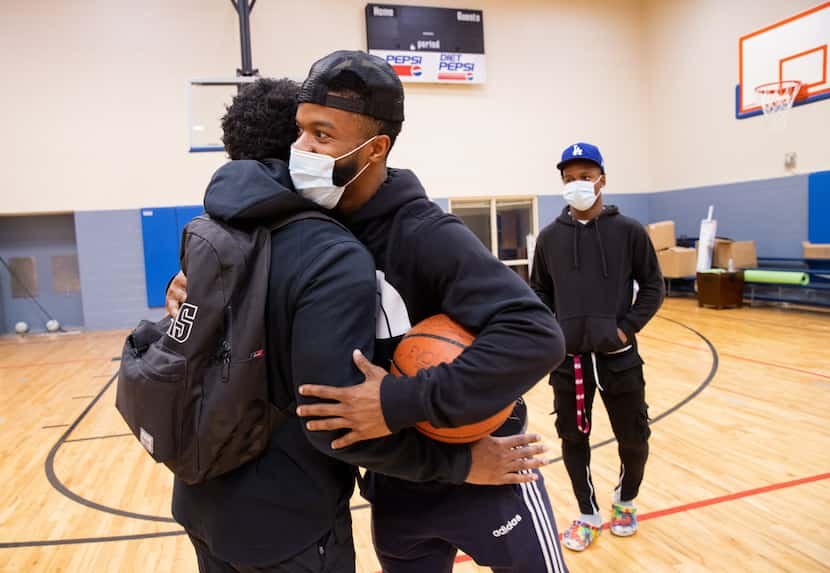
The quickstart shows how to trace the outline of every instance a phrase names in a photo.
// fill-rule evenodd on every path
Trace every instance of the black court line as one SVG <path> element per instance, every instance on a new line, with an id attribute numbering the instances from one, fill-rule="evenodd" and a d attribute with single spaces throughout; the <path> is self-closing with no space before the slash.
<path id="1" fill-rule="evenodd" d="M 55 458 L 58 450 L 63 445 L 70 435 L 96 404 L 117 378 L 117 372 L 110 379 L 53 446 L 48 455 L 45 464 L 45 471 L 48 481 L 56 491 L 73 501 L 91 509 L 124 517 L 156 522 L 169 523 L 177 523 L 172 518 L 136 513 L 109 507 L 84 498 L 68 489 L 57 476 L 54 469 Z"/>
<path id="2" fill-rule="evenodd" d="M 54 470 L 54 459 L 59 448 L 116 379 L 117 372 L 112 377 L 56 443 L 48 455 L 45 466 L 47 477 L 50 483 L 59 493 L 76 502 L 92 509 L 125 517 L 156 522 L 175 523 L 173 519 L 158 516 L 139 514 L 105 506 L 86 499 L 69 490 L 56 476 Z M 673 319 L 658 315 L 657 317 L 685 328 L 703 340 L 709 348 L 712 356 L 712 365 L 706 377 L 693 392 L 674 405 L 651 420 L 652 425 L 678 410 L 695 398 L 712 382 L 718 370 L 719 360 L 716 348 L 706 336 L 693 328 Z M 31 541 L 0 543 L 0 548 L 16 548 L 38 546 L 49 546 L 117 541 L 181 535 L 186 532 L 182 531 L 107 537 L 74 539 L 47 541 Z M 592 450 L 612 443 L 617 440 L 613 437 L 590 446 Z M 367 509 L 371 504 L 361 504 L 350 507 L 352 511 Z M 562 460 L 561 456 L 552 460 L 551 464 Z"/>
<path id="3" fill-rule="evenodd" d="M 717 350 L 709 339 L 704 335 L 698 331 L 676 320 L 662 316 L 656 314 L 656 317 L 678 325 L 690 331 L 699 337 L 708 346 L 712 356 L 712 364 L 709 372 L 705 378 L 697 387 L 694 391 L 670 408 L 651 419 L 649 425 L 651 426 L 675 412 L 687 404 L 696 397 L 709 385 L 716 375 L 719 365 L 719 358 Z M 612 437 L 591 446 L 591 450 L 616 442 L 616 438 Z M 562 456 L 553 459 L 551 463 L 561 461 Z"/>
<path id="4" fill-rule="evenodd" d="M 52 425 L 42 426 L 42 429 L 50 429 L 55 428 L 66 427 L 70 425 L 68 424 L 55 424 L 57 425 Z"/>
<path id="5" fill-rule="evenodd" d="M 122 437 L 131 436 L 134 434 L 128 433 L 122 433 L 120 434 L 114 434 L 81 438 L 64 440 L 63 444 L 64 443 L 69 443 L 86 441 Z"/>

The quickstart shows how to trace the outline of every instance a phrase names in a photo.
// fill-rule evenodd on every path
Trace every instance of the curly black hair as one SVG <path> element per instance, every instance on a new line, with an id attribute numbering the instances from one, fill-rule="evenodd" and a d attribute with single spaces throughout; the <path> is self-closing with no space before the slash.
<path id="1" fill-rule="evenodd" d="M 272 158 L 289 161 L 290 147 L 298 135 L 295 118 L 299 85 L 295 82 L 286 78 L 282 79 L 261 78 L 252 83 L 244 85 L 228 107 L 222 121 L 223 136 L 222 140 L 226 151 L 232 160 L 245 159 L 259 160 Z"/>

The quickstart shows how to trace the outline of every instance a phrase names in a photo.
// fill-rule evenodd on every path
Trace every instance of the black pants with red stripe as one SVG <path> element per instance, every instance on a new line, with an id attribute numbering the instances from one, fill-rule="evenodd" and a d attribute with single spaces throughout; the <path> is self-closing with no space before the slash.
<path id="1" fill-rule="evenodd" d="M 648 423 L 648 406 L 645 400 L 645 385 L 642 366 L 643 362 L 634 346 L 628 351 L 615 355 L 596 355 L 596 369 L 601 388 L 600 394 L 607 411 L 618 446 L 620 461 L 620 499 L 628 502 L 637 496 L 642 481 L 649 450 L 648 441 L 650 430 Z M 562 441 L 562 454 L 581 513 L 591 514 L 599 511 L 590 471 L 591 452 L 588 433 L 584 433 L 578 428 L 573 358 L 569 357 L 551 374 L 550 381 L 554 391 L 554 408 L 556 415 L 556 429 Z M 587 420 L 590 424 L 593 402 L 597 388 L 591 354 L 581 356 Z"/>

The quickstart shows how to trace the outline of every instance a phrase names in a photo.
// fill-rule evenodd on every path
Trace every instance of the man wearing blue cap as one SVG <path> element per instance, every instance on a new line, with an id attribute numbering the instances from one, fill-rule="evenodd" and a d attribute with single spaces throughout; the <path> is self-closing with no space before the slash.
<path id="1" fill-rule="evenodd" d="M 557 431 L 562 441 L 563 457 L 581 513 L 564 534 L 563 545 L 575 551 L 585 550 L 600 534 L 602 521 L 591 476 L 589 439 L 593 398 L 597 388 L 606 407 L 618 445 L 620 460 L 620 479 L 613 496 L 610 529 L 616 536 L 630 536 L 637 532 L 636 509 L 633 502 L 643 478 L 648 452 L 649 426 L 642 365 L 635 336 L 660 308 L 664 294 L 664 286 L 655 251 L 643 226 L 635 220 L 621 215 L 617 207 L 603 204 L 602 191 L 606 182 L 604 162 L 598 147 L 587 143 L 576 143 L 565 149 L 557 166 L 561 173 L 567 205 L 557 219 L 542 230 L 537 240 L 531 279 L 532 288 L 556 316 L 565 336 L 567 358 L 549 377 L 554 393 Z M 632 305 L 634 280 L 640 285 L 636 300 Z"/>

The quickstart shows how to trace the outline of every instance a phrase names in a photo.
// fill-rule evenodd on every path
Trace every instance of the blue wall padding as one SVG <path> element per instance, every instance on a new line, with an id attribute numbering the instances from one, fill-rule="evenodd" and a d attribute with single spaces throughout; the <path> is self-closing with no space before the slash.
<path id="1" fill-rule="evenodd" d="M 147 305 L 152 308 L 164 306 L 166 287 L 171 277 L 178 272 L 180 265 L 179 260 L 180 242 L 184 226 L 194 217 L 202 213 L 204 209 L 200 206 L 180 206 L 178 207 L 146 208 L 141 209 L 141 215 L 147 297 Z"/>
<path id="2" fill-rule="evenodd" d="M 808 240 L 812 243 L 830 243 L 830 170 L 809 174 L 808 187 Z"/>

